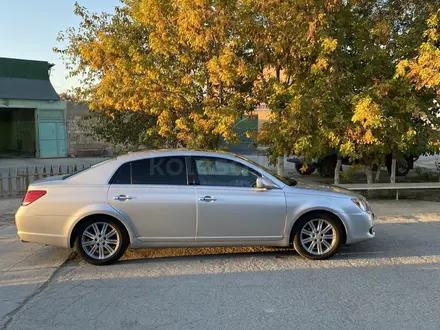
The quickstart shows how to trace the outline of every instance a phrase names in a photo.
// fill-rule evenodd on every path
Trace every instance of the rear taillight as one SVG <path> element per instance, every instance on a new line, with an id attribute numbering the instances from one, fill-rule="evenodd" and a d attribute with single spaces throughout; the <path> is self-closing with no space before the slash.
<path id="1" fill-rule="evenodd" d="M 43 196 L 48 192 L 44 190 L 30 190 L 29 192 L 28 190 L 22 202 L 22 206 L 27 206 L 34 202 Z"/>

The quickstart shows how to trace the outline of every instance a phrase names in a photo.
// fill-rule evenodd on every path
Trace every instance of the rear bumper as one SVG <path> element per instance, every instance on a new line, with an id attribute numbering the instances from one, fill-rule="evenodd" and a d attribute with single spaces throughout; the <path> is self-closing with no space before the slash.
<path id="1" fill-rule="evenodd" d="M 34 216 L 28 207 L 20 207 L 15 215 L 15 219 L 18 237 L 25 242 L 29 242 L 55 246 L 59 247 L 68 248 L 69 246 L 67 237 L 63 233 L 63 219 L 59 217 L 49 216 Z"/>
<path id="2" fill-rule="evenodd" d="M 344 220 L 345 228 L 346 226 L 347 235 L 346 244 L 350 244 L 371 239 L 375 237 L 375 233 L 374 226 L 375 222 L 374 218 L 374 214 L 365 212 L 360 213 L 352 214 L 341 214 L 341 216 Z"/>
<path id="3" fill-rule="evenodd" d="M 67 239 L 67 238 L 62 236 L 48 235 L 38 233 L 34 233 L 24 232 L 18 231 L 18 235 L 21 241 L 27 243 L 38 243 L 47 245 L 60 247 L 64 248 L 68 248 Z"/>

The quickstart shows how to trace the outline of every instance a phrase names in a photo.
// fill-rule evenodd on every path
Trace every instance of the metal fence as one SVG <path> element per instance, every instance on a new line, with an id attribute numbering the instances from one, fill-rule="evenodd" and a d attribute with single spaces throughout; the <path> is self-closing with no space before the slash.
<path id="1" fill-rule="evenodd" d="M 92 165 L 84 165 L 79 166 L 75 165 L 60 166 L 40 167 L 36 166 L 32 168 L 27 167 L 22 169 L 18 168 L 9 168 L 6 176 L 0 172 L 0 198 L 21 197 L 25 194 L 29 185 L 33 182 L 43 178 L 54 176 L 72 174 L 89 167 Z"/>

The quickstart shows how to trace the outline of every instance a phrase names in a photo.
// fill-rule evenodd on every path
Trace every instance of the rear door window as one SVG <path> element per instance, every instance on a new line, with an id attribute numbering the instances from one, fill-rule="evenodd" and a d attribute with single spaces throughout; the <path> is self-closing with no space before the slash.
<path id="1" fill-rule="evenodd" d="M 187 185 L 187 170 L 185 157 L 178 156 L 176 157 L 168 157 L 150 158 L 131 162 L 131 183 L 134 184 L 159 185 Z"/>

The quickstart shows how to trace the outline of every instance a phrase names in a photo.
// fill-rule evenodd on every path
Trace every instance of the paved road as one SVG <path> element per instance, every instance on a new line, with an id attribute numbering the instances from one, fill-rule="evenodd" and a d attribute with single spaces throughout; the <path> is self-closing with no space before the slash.
<path id="1" fill-rule="evenodd" d="M 440 216 L 437 203 L 402 201 L 374 203 L 374 208 L 379 216 L 376 239 L 344 248 L 334 259 L 318 262 L 306 261 L 289 250 L 249 248 L 213 249 L 170 249 L 129 251 L 124 259 L 113 266 L 94 267 L 75 258 L 63 264 L 62 250 L 46 247 L 36 250 L 11 271 L 3 272 L 0 277 L 0 299 L 2 307 L 13 300 L 17 302 L 4 325 L 7 329 L 86 329 L 90 328 L 125 329 L 300 329 L 304 328 L 349 329 L 438 329 L 440 322 L 440 234 Z M 16 256 L 1 249 L 1 262 Z M 51 268 L 51 275 L 34 276 L 36 272 Z M 55 269 L 49 260 L 57 260 L 61 267 Z M 17 250 L 28 245 L 15 242 Z"/>

